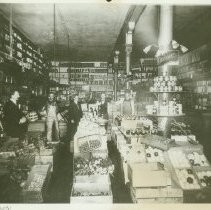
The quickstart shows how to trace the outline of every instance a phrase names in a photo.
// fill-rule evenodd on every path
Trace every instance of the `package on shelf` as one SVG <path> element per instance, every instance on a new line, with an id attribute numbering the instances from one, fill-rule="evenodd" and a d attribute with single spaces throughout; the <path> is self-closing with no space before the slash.
<path id="1" fill-rule="evenodd" d="M 129 163 L 128 166 L 128 177 L 133 188 L 134 187 L 163 187 L 170 186 L 171 184 L 171 179 L 170 174 L 168 171 L 164 170 L 161 169 L 157 163 Z"/>
<path id="2" fill-rule="evenodd" d="M 74 203 L 78 204 L 83 203 L 93 203 L 112 204 L 113 202 L 113 198 L 111 189 L 110 185 L 105 184 L 101 183 L 102 184 L 88 183 L 74 183 L 72 189 L 70 200 L 70 203 Z"/>

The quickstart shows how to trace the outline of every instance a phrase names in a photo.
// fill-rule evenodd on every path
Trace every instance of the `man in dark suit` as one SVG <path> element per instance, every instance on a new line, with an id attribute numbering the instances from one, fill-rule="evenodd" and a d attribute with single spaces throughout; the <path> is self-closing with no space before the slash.
<path id="1" fill-rule="evenodd" d="M 20 138 L 23 137 L 24 133 L 26 132 L 27 126 L 26 127 L 27 120 L 24 114 L 20 109 L 19 105 L 18 104 L 18 100 L 20 97 L 20 95 L 18 91 L 16 90 L 11 93 L 10 100 L 7 102 L 6 103 L 3 109 L 4 117 L 4 127 L 5 131 L 8 136 L 16 138 Z"/>
<path id="2" fill-rule="evenodd" d="M 71 98 L 70 103 L 68 110 L 67 116 L 66 118 L 68 123 L 67 124 L 67 136 L 66 143 L 68 143 L 73 142 L 75 133 L 77 132 L 77 128 L 79 124 L 80 120 L 81 119 L 83 114 L 82 112 L 81 105 L 78 100 L 79 100 L 79 98 L 78 94 L 74 94 Z M 68 146 L 69 148 L 69 145 Z"/>
<path id="3" fill-rule="evenodd" d="M 69 127 L 71 131 L 71 136 L 69 137 L 73 138 L 77 130 L 78 125 L 83 114 L 82 113 L 81 105 L 78 100 L 79 100 L 79 96 L 76 94 L 74 94 L 71 99 L 70 104 L 68 110 L 68 121 Z"/>

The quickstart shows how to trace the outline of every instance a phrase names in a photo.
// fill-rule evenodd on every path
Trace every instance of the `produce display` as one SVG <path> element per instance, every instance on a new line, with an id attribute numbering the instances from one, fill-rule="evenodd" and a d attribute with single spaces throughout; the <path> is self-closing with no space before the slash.
<path id="1" fill-rule="evenodd" d="M 36 174 L 35 174 L 32 181 L 30 183 L 28 187 L 27 188 L 28 191 L 40 191 L 42 189 L 45 178 L 45 177 L 44 175 Z"/>
<path id="2" fill-rule="evenodd" d="M 204 154 L 200 154 L 197 152 L 191 152 L 193 153 L 189 153 L 187 156 L 187 157 L 189 160 L 192 166 L 209 166 L 209 164 Z"/>
<path id="3" fill-rule="evenodd" d="M 110 195 L 109 192 L 81 192 L 74 190 L 72 194 L 72 196 L 109 196 Z"/>
<path id="4" fill-rule="evenodd" d="M 199 180 L 201 185 L 204 187 L 206 187 L 211 186 L 211 171 L 203 170 L 205 171 L 202 171 L 196 172 L 196 174 Z"/>
<path id="5" fill-rule="evenodd" d="M 191 167 L 191 166 L 188 159 L 187 160 L 186 156 L 183 151 L 179 150 L 180 151 L 168 151 L 169 157 L 173 166 L 175 167 L 173 168 L 187 168 Z"/>
<path id="6" fill-rule="evenodd" d="M 74 158 L 74 171 L 76 176 L 83 175 L 102 175 L 110 173 L 113 173 L 114 169 L 114 167 L 112 164 L 111 160 L 107 158 L 105 159 L 98 157 L 100 158 L 94 158 L 94 157 L 89 160 L 84 158 L 83 158 L 78 157 Z"/>
<path id="7" fill-rule="evenodd" d="M 200 189 L 200 186 L 197 179 L 194 174 L 193 170 L 190 168 L 188 169 L 175 169 L 176 174 L 178 178 L 180 184 L 183 189 L 188 189 L 186 190 L 193 189 Z"/>

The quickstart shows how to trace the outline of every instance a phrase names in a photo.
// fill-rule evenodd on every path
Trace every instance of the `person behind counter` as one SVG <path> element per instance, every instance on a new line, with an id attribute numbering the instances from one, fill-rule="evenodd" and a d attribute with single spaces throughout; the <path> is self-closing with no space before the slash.
<path id="1" fill-rule="evenodd" d="M 82 114 L 81 104 L 79 102 L 79 98 L 78 94 L 74 94 L 71 98 L 70 100 L 70 104 L 68 110 L 67 118 L 68 124 L 67 129 L 67 143 L 73 142 L 75 133 L 77 132 L 77 128 L 79 124 L 81 117 L 82 119 L 83 112 Z M 72 144 L 71 147 L 73 146 Z M 71 149 L 73 149 L 72 147 Z"/>
<path id="2" fill-rule="evenodd" d="M 101 95 L 101 99 L 98 106 L 98 113 L 99 117 L 101 117 L 106 120 L 108 120 L 108 102 L 107 102 L 105 93 L 102 93 Z M 105 128 L 107 132 L 108 123 L 107 121 L 105 124 Z"/>
<path id="3" fill-rule="evenodd" d="M 98 112 L 99 116 L 105 119 L 109 118 L 108 117 L 107 104 L 106 96 L 103 92 L 101 95 L 101 99 L 98 106 Z"/>
<path id="4" fill-rule="evenodd" d="M 18 105 L 18 101 L 20 97 L 19 91 L 15 90 L 11 93 L 10 100 L 4 105 L 3 109 L 4 117 L 3 122 L 4 120 L 4 130 L 6 134 L 7 135 L 14 138 L 22 138 L 27 130 L 27 120 L 24 114 L 20 109 L 20 106 Z"/>
<path id="5" fill-rule="evenodd" d="M 59 139 L 59 128 L 57 115 L 58 113 L 58 106 L 55 97 L 54 93 L 50 93 L 48 97 L 48 100 L 46 106 L 46 111 L 47 119 L 46 117 L 47 133 L 47 140 L 48 142 L 52 142 L 53 127 L 54 125 L 55 131 L 55 140 L 58 141 Z"/>
<path id="6" fill-rule="evenodd" d="M 121 114 L 124 115 L 134 115 L 135 110 L 134 105 L 134 101 L 131 97 L 130 92 L 131 91 L 127 90 L 126 89 L 125 94 L 124 100 L 121 104 Z"/>

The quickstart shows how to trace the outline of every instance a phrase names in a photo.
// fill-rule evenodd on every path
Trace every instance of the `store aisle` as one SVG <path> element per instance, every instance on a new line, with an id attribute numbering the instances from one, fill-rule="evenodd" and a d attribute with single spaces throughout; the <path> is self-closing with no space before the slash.
<path id="1" fill-rule="evenodd" d="M 62 145 L 59 145 L 57 150 L 55 154 L 54 155 L 54 169 L 49 187 L 47 201 L 46 199 L 46 203 L 69 203 L 70 201 L 70 197 L 72 185 L 73 177 L 73 155 L 67 152 L 66 148 Z M 118 153 L 115 147 L 111 142 L 108 143 L 109 156 L 115 166 L 115 169 L 114 174 L 111 178 L 111 185 L 113 196 L 113 202 L 116 203 L 132 203 L 129 192 L 126 186 L 125 186 L 123 178 L 121 173 L 120 162 L 120 158 Z"/>
<path id="2" fill-rule="evenodd" d="M 70 201 L 71 188 L 72 184 L 73 176 L 73 169 L 72 171 L 73 165 L 73 155 L 67 151 L 64 145 L 58 145 L 58 147 L 54 155 L 54 169 L 52 175 L 51 181 L 49 187 L 48 193 L 48 197 L 46 201 L 46 203 L 69 203 Z"/>

